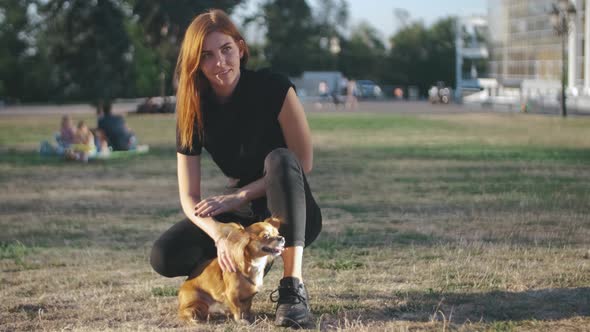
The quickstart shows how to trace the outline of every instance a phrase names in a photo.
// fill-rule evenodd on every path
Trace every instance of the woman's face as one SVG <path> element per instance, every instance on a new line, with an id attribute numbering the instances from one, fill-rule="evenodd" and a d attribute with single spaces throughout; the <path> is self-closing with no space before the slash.
<path id="1" fill-rule="evenodd" d="M 205 37 L 200 62 L 200 69 L 208 80 L 217 94 L 227 95 L 232 93 L 238 81 L 240 74 L 240 61 L 243 55 L 243 47 L 240 47 L 244 42 L 239 40 L 239 44 L 230 36 L 220 32 L 212 32 Z"/>

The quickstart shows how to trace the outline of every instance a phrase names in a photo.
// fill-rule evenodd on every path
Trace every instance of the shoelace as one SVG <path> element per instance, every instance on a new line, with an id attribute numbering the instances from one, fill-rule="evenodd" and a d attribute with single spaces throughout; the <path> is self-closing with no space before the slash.
<path id="1" fill-rule="evenodd" d="M 283 288 L 284 296 L 281 296 L 280 287 L 271 292 L 270 297 L 271 302 L 276 303 L 276 302 L 281 303 L 295 304 L 302 303 L 306 304 L 306 298 L 299 293 L 296 289 L 292 288 Z M 278 292 L 279 292 L 278 296 L 273 296 Z"/>

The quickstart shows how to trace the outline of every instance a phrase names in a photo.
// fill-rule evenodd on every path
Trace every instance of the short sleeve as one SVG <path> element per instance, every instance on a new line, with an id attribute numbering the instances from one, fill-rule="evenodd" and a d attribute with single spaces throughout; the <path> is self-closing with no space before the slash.
<path id="1" fill-rule="evenodd" d="M 295 90 L 295 86 L 288 78 L 288 77 L 282 74 L 267 71 L 265 74 L 266 79 L 265 86 L 268 87 L 269 93 L 270 91 L 268 102 L 270 103 L 269 106 L 272 111 L 274 116 L 278 117 L 285 99 L 289 90 L 292 86 Z"/>
<path id="2" fill-rule="evenodd" d="M 189 148 L 183 148 L 180 143 L 180 139 L 179 130 L 177 126 L 176 128 L 176 151 L 181 154 L 185 155 L 194 156 L 200 155 L 202 151 L 202 144 L 199 138 L 198 131 L 195 124 L 195 128 L 192 141 L 192 146 Z"/>

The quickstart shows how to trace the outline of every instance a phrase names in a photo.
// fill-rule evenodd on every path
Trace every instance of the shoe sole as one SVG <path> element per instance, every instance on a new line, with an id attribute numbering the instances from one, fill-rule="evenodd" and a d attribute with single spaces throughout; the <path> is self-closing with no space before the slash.
<path id="1" fill-rule="evenodd" d="M 305 329 L 311 329 L 315 328 L 315 324 L 313 320 L 310 319 L 310 320 L 302 322 L 297 322 L 293 320 L 287 319 L 283 319 L 283 320 L 279 322 L 275 321 L 275 326 L 282 327 L 295 328 L 300 329 L 298 328 Z"/>

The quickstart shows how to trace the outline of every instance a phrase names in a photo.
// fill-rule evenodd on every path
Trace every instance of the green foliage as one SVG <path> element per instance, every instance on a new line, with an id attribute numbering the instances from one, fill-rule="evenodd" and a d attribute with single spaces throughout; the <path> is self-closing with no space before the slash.
<path id="1" fill-rule="evenodd" d="M 0 0 L 1 23 L 0 28 L 0 74 L 0 96 L 10 102 L 18 100 L 38 100 L 47 96 L 49 84 L 47 69 L 48 65 L 43 56 L 42 44 L 39 39 L 39 32 L 35 23 L 27 12 L 35 1 L 31 0 Z"/>
<path id="2" fill-rule="evenodd" d="M 357 26 L 352 30 L 350 39 L 342 41 L 342 52 L 339 57 L 340 67 L 345 76 L 354 79 L 370 79 L 378 81 L 383 77 L 383 69 L 386 52 L 385 46 L 381 40 L 376 29 L 367 22 L 363 22 Z"/>
<path id="3" fill-rule="evenodd" d="M 23 55 L 27 46 L 25 42 L 17 36 L 25 30 L 28 23 L 26 12 L 27 5 L 26 1 L 2 1 L 0 7 L 3 18 L 0 28 L 0 43 L 2 46 L 0 49 L 0 82 L 2 82 L 3 90 L 2 94 L 6 93 L 10 96 L 15 94 L 10 87 L 18 87 L 22 84 L 18 76 L 19 69 L 22 69 L 19 57 Z"/>
<path id="4" fill-rule="evenodd" d="M 25 101 L 87 101 L 96 105 L 108 105 L 113 98 L 156 95 L 161 93 L 174 94 L 171 82 L 180 44 L 185 30 L 195 16 L 210 8 L 220 8 L 230 13 L 243 0 L 205 1 L 196 2 L 188 0 L 171 2 L 163 0 L 141 1 L 129 0 L 125 1 L 107 0 L 88 1 L 82 0 L 51 0 L 47 1 L 25 0 L 0 0 L 0 11 L 2 18 L 0 29 L 0 89 L 0 96 L 9 102 Z M 160 87 L 165 87 L 165 91 L 160 91 Z"/>
<path id="5" fill-rule="evenodd" d="M 134 91 L 130 92 L 134 96 L 151 96 L 159 94 L 158 88 L 159 72 L 157 54 L 146 43 L 145 38 L 145 34 L 141 25 L 128 22 L 126 26 L 133 46 L 134 53 L 132 65 L 132 75 L 134 79 Z"/>
<path id="6" fill-rule="evenodd" d="M 51 38 L 49 42 L 49 51 L 50 57 L 54 63 L 58 89 L 61 98 L 87 100 L 96 105 L 109 105 L 113 99 L 123 94 L 128 77 L 130 42 L 125 26 L 125 13 L 122 5 L 109 0 L 98 0 L 94 2 L 80 0 L 74 1 L 54 0 L 48 2 L 45 6 L 49 34 Z"/>
<path id="7" fill-rule="evenodd" d="M 152 288 L 151 292 L 152 296 L 159 297 L 173 297 L 178 295 L 178 288 L 176 287 L 168 286 L 164 286 L 162 287 L 156 287 Z"/>
<path id="8" fill-rule="evenodd" d="M 0 243 L 0 259 L 6 259 L 13 260 L 17 265 L 22 265 L 24 257 L 31 253 L 32 249 L 26 246 L 22 242 L 17 241 L 13 243 Z"/>
<path id="9" fill-rule="evenodd" d="M 210 8 L 218 8 L 230 13 L 244 0 L 203 1 L 131 0 L 122 1 L 108 0 L 84 1 L 49 0 L 40 2 L 33 0 L 0 0 L 0 9 L 5 19 L 0 28 L 0 96 L 7 101 L 87 101 L 97 105 L 121 97 L 140 97 L 174 93 L 172 82 L 176 60 L 185 30 L 195 16 Z M 436 81 L 443 81 L 448 85 L 454 85 L 454 18 L 445 18 L 428 27 L 420 23 L 407 24 L 390 39 L 392 47 L 389 51 L 375 27 L 366 22 L 349 28 L 349 7 L 345 0 L 313 2 L 305 0 L 264 0 L 258 11 L 244 21 L 245 25 L 255 23 L 259 29 L 266 31 L 265 42 L 250 45 L 251 55 L 249 68 L 269 67 L 295 77 L 308 70 L 337 70 L 354 79 L 371 79 L 384 84 L 417 85 L 423 94 Z M 332 37 L 339 40 L 340 52 L 330 53 L 329 41 Z M 488 63 L 481 61 L 475 64 L 479 72 L 484 71 Z M 465 62 L 467 72 L 472 63 Z"/>
<path id="10" fill-rule="evenodd" d="M 317 30 L 313 22 L 310 8 L 305 0 L 268 0 L 262 5 L 263 16 L 267 30 L 267 42 L 264 49 L 265 55 L 268 59 L 274 70 L 292 75 L 299 75 L 305 70 L 310 69 L 306 66 L 311 62 L 312 55 L 317 49 L 317 44 L 313 45 L 314 39 Z"/>
<path id="11" fill-rule="evenodd" d="M 454 73 L 455 50 L 454 45 L 454 18 L 446 18 L 439 21 L 429 28 L 425 27 L 422 23 L 415 23 L 405 27 L 389 40 L 392 46 L 387 61 L 389 70 L 382 76 L 382 80 L 393 84 L 412 85 L 418 86 L 424 95 L 429 87 L 438 81 L 444 81 L 447 85 L 454 86 L 455 82 Z"/>

